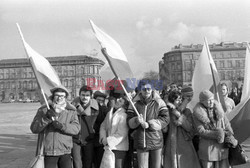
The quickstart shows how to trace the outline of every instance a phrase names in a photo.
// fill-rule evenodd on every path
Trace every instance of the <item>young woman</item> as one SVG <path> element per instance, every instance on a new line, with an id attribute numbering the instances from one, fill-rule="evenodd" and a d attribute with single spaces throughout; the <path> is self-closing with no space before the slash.
<path id="1" fill-rule="evenodd" d="M 124 167 L 124 163 L 126 156 L 126 154 L 129 148 L 128 133 L 129 129 L 126 122 L 127 117 L 126 110 L 129 104 L 129 103 L 126 98 L 127 97 L 120 97 L 115 100 L 115 103 L 114 108 L 109 111 L 100 127 L 100 141 L 104 146 L 108 145 L 111 149 L 112 151 L 115 155 L 115 168 L 122 168 Z"/>

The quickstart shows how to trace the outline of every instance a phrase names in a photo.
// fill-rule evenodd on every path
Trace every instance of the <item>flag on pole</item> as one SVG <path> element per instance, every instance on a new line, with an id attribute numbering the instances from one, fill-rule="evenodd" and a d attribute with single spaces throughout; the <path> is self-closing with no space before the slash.
<path id="1" fill-rule="evenodd" d="M 133 77 L 133 74 L 131 70 L 127 59 L 119 44 L 112 38 L 104 32 L 99 28 L 90 20 L 90 23 L 92 27 L 94 33 L 97 39 L 101 46 L 102 50 L 102 51 L 108 62 L 112 70 L 115 75 L 116 76 L 123 80 Z"/>
<path id="2" fill-rule="evenodd" d="M 209 48 L 206 38 L 204 38 L 204 43 L 202 51 L 198 60 L 195 66 L 195 67 L 192 79 L 192 86 L 194 91 L 194 95 L 192 101 L 191 101 L 188 106 L 192 109 L 198 101 L 199 103 L 199 95 L 201 91 L 205 90 L 209 90 L 214 93 L 215 97 L 215 99 L 219 101 L 222 105 L 224 107 L 225 107 L 225 103 L 223 98 L 222 97 L 220 83 L 219 75 L 212 57 Z"/>
<path id="3" fill-rule="evenodd" d="M 29 59 L 32 67 L 39 86 L 42 92 L 44 92 L 47 97 L 51 95 L 50 89 L 51 89 L 57 86 L 62 86 L 61 82 L 56 72 L 47 59 L 42 56 L 30 47 L 31 46 L 27 43 L 26 42 L 24 38 L 20 28 L 18 24 L 17 25 L 26 53 Z"/>
<path id="4" fill-rule="evenodd" d="M 250 135 L 249 129 L 250 125 L 250 111 L 249 113 L 250 105 L 250 80 L 250 48 L 247 42 L 246 53 L 244 79 L 244 83 L 242 93 L 242 97 L 240 102 L 227 116 L 231 123 L 231 125 L 234 131 L 235 138 L 241 143 L 249 139 Z M 250 150 L 249 141 L 248 143 L 249 148 Z"/>

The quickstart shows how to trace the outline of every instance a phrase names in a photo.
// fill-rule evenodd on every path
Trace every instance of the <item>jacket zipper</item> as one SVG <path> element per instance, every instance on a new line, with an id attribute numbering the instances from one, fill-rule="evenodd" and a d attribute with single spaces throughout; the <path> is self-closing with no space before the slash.
<path id="1" fill-rule="evenodd" d="M 146 148 L 146 131 L 144 127 L 143 132 L 144 130 L 143 134 L 144 132 L 144 137 L 143 144 L 144 142 L 143 147 Z M 146 116 L 147 106 L 146 104 L 145 109 L 143 116 L 144 121 L 146 122 Z"/>

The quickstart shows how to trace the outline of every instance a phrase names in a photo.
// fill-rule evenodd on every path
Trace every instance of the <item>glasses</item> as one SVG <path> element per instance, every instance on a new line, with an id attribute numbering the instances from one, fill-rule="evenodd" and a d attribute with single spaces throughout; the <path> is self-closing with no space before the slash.
<path id="1" fill-rule="evenodd" d="M 144 88 L 141 90 L 146 91 L 151 91 L 153 89 L 149 88 Z"/>
<path id="2" fill-rule="evenodd" d="M 65 95 L 57 95 L 56 93 L 55 97 L 61 98 L 65 98 Z"/>

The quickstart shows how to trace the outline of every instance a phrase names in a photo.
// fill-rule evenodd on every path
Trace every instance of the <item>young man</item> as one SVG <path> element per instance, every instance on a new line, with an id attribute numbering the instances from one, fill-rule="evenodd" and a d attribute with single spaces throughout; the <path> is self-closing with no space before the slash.
<path id="1" fill-rule="evenodd" d="M 106 115 L 110 109 L 106 106 L 105 102 L 107 95 L 99 91 L 96 91 L 94 94 L 94 99 L 98 102 L 99 108 L 99 113 L 96 119 L 96 121 L 94 125 L 95 134 L 94 143 L 94 155 L 95 161 L 94 163 L 95 167 L 99 168 L 100 166 L 104 151 L 104 146 L 99 141 L 99 137 L 100 127 L 106 116 Z"/>
<path id="2" fill-rule="evenodd" d="M 137 151 L 138 167 L 142 168 L 146 168 L 150 167 L 155 168 L 160 168 L 161 166 L 163 142 L 163 136 L 162 129 L 166 127 L 170 122 L 168 110 L 165 103 L 156 92 L 152 90 L 152 86 L 150 81 L 146 80 L 143 80 L 139 82 L 138 88 L 141 92 L 134 98 L 135 106 L 141 116 L 137 116 L 131 105 L 127 112 L 128 115 L 127 120 L 128 124 L 131 129 L 136 129 L 133 136 L 134 140 L 134 147 Z"/>
<path id="3" fill-rule="evenodd" d="M 222 83 L 221 85 L 222 93 L 225 103 L 226 107 L 226 113 L 230 113 L 235 107 L 235 103 L 234 100 L 229 97 L 228 96 L 228 88 L 226 83 Z"/>
<path id="4" fill-rule="evenodd" d="M 79 97 L 77 97 L 73 100 L 72 104 L 77 108 L 77 112 L 80 124 L 81 124 L 81 128 L 80 133 L 76 136 L 73 137 L 73 150 L 72 154 L 73 158 L 73 162 L 74 168 L 92 168 L 94 151 L 94 130 L 93 128 L 96 121 L 97 115 L 98 117 L 99 109 L 98 104 L 96 100 L 92 99 L 92 94 L 93 92 L 91 88 L 85 85 L 80 88 L 79 95 Z"/>
<path id="5" fill-rule="evenodd" d="M 47 109 L 46 105 L 44 105 L 38 109 L 38 111 L 31 124 L 30 128 L 33 133 L 42 133 L 41 136 L 44 136 L 45 139 L 43 139 L 44 143 L 45 165 L 45 168 L 56 168 L 54 167 L 63 168 L 68 168 L 72 166 L 71 159 L 71 151 L 73 146 L 72 135 L 77 135 L 80 129 L 80 125 L 78 120 L 76 111 L 75 107 L 68 103 L 66 100 L 68 93 L 67 89 L 63 87 L 56 87 L 51 90 L 52 94 L 52 98 L 48 101 L 50 109 Z"/>

